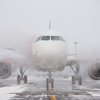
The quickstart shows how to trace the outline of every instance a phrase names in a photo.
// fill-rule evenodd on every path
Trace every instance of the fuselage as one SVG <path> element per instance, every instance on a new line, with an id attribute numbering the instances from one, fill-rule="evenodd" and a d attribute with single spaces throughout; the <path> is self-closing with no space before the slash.
<path id="1" fill-rule="evenodd" d="M 32 53 L 34 65 L 38 68 L 43 69 L 41 70 L 54 71 L 58 69 L 58 68 L 65 67 L 66 65 L 68 53 L 68 50 L 66 40 L 65 42 L 63 35 L 61 33 L 51 32 L 53 31 L 49 31 L 46 33 L 38 34 L 34 39 L 32 43 Z"/>

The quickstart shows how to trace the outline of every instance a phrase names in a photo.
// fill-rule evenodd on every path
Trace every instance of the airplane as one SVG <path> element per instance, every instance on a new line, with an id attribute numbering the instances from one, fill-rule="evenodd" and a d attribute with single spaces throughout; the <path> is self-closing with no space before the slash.
<path id="1" fill-rule="evenodd" d="M 71 56 L 68 53 L 68 48 L 67 41 L 65 39 L 64 35 L 62 33 L 54 31 L 50 29 L 49 30 L 45 32 L 40 34 L 36 34 L 33 39 L 31 45 L 32 43 L 31 54 L 32 54 L 31 56 L 33 65 L 31 66 L 28 64 L 24 66 L 25 67 L 20 66 L 21 61 L 20 60 L 24 58 L 25 58 L 25 56 L 12 49 L 8 48 L 1 48 L 0 53 L 1 58 L 0 61 L 0 79 L 5 79 L 9 77 L 13 71 L 12 69 L 16 68 L 15 63 L 19 63 L 20 74 L 18 75 L 17 76 L 17 83 L 20 84 L 22 80 L 23 81 L 25 82 L 23 83 L 27 83 L 28 79 L 27 75 L 25 75 L 25 73 L 29 66 L 35 68 L 40 71 L 47 71 L 49 76 L 46 80 L 46 86 L 47 90 L 55 88 L 54 87 L 54 81 L 52 77 L 52 72 L 59 71 L 63 70 L 66 66 L 70 66 L 70 67 L 76 75 L 72 76 L 72 84 L 76 84 L 78 82 L 79 85 L 82 85 L 82 79 L 80 75 L 79 74 L 80 70 L 80 66 L 78 61 L 74 59 L 75 60 L 70 60 L 69 61 L 68 56 Z M 93 79 L 100 79 L 100 72 L 99 74 L 100 68 L 100 64 L 98 65 L 94 65 L 96 66 L 94 69 L 94 66 L 90 68 L 93 70 L 88 73 L 92 73 L 88 75 Z M 26 58 L 22 63 L 26 63 L 27 62 Z M 96 74 L 93 73 L 95 72 Z M 97 70 L 94 70 L 95 69 Z"/>

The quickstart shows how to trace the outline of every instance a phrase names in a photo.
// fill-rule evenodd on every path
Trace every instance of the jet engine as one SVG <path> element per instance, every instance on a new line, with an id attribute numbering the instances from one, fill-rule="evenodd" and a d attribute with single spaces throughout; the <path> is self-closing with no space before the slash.
<path id="1" fill-rule="evenodd" d="M 90 77 L 91 78 L 95 80 L 100 80 L 100 62 L 98 63 L 93 64 L 90 68 L 89 67 L 88 73 Z"/>
<path id="2" fill-rule="evenodd" d="M 0 62 L 0 79 L 4 79 L 8 78 L 11 74 L 11 64 L 7 62 Z"/>

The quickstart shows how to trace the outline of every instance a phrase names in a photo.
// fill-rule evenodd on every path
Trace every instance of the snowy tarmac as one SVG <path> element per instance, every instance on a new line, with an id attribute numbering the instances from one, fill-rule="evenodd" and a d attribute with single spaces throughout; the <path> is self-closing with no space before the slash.
<path id="1" fill-rule="evenodd" d="M 0 88 L 0 100 L 48 100 L 48 97 L 46 91 L 45 84 L 45 80 L 37 80 L 39 81 L 35 81 L 34 83 L 32 82 L 27 83 L 29 84 L 23 84 L 23 83 L 20 85 L 15 84 L 13 85 L 4 86 Z M 55 83 L 54 86 L 54 90 L 49 94 L 52 95 L 60 96 L 58 97 L 62 99 L 60 100 L 100 100 L 100 89 L 92 88 L 94 89 L 88 88 L 84 86 L 80 87 L 78 86 L 77 85 L 75 89 L 72 89 L 71 82 L 63 80 L 55 80 L 54 83 Z"/>
<path id="2" fill-rule="evenodd" d="M 30 73 L 30 74 L 28 78 L 28 84 L 24 84 L 22 83 L 21 85 L 17 85 L 16 82 L 16 75 L 13 77 L 8 78 L 10 79 L 4 80 L 0 80 L 0 100 L 48 100 L 48 97 L 46 89 L 46 83 L 47 73 L 34 72 L 34 75 Z M 100 85 L 99 87 L 100 82 L 98 82 L 90 80 L 86 81 L 86 78 L 85 81 L 83 80 L 84 81 L 82 86 L 81 87 L 77 86 L 76 86 L 74 90 L 72 87 L 71 80 L 67 80 L 67 78 L 63 78 L 62 76 L 62 72 L 61 74 L 59 73 L 55 73 L 54 75 L 53 73 L 54 81 L 54 88 L 49 95 L 49 96 L 54 95 L 59 96 L 59 98 L 62 98 L 58 100 L 100 100 Z"/>

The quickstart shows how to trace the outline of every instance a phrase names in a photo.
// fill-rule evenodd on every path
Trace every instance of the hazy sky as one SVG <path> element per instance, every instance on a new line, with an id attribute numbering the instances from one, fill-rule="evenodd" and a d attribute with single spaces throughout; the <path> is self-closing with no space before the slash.
<path id="1" fill-rule="evenodd" d="M 6 46 L 11 43 L 12 44 L 16 47 L 16 43 L 18 45 L 27 43 L 27 41 L 22 41 L 22 43 L 20 43 L 24 38 L 27 40 L 33 35 L 29 33 L 33 33 L 37 31 L 37 32 L 43 30 L 43 31 L 48 29 L 48 23 L 50 19 L 52 23 L 52 29 L 59 31 L 65 34 L 68 42 L 72 45 L 72 50 L 74 47 L 73 42 L 76 41 L 78 42 L 78 52 L 83 53 L 90 53 L 90 52 L 95 54 L 95 52 L 99 53 L 100 49 L 100 0 L 0 0 L 0 43 L 1 47 L 2 45 Z"/>

